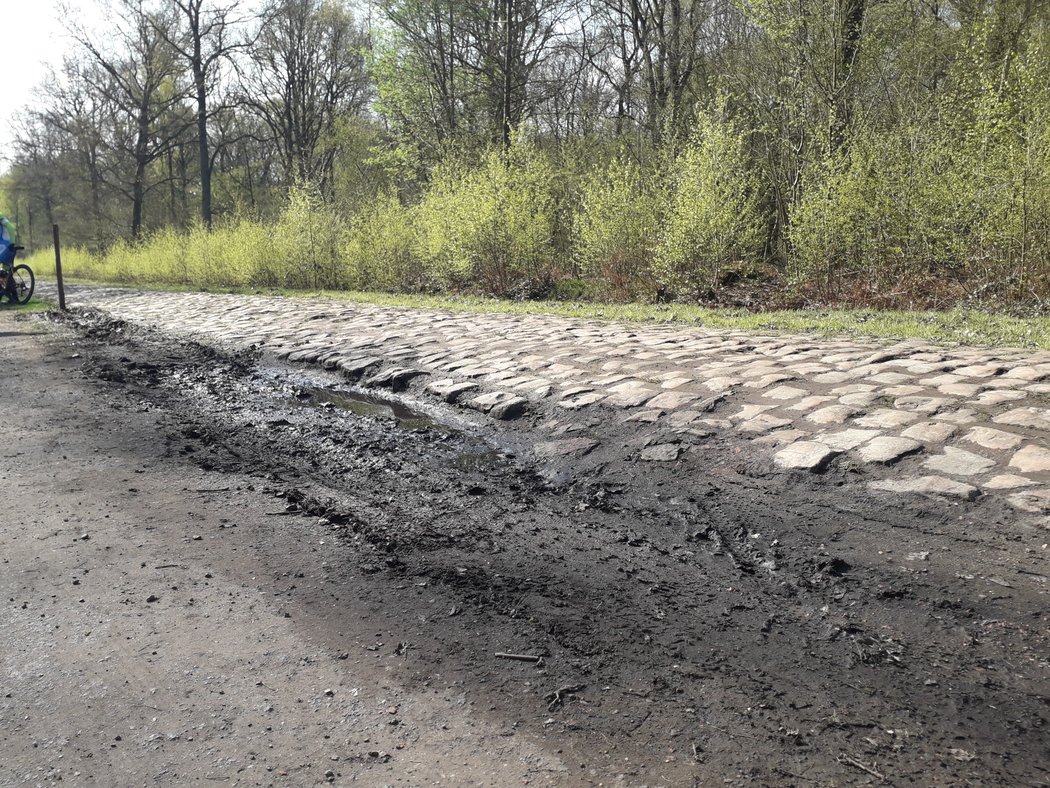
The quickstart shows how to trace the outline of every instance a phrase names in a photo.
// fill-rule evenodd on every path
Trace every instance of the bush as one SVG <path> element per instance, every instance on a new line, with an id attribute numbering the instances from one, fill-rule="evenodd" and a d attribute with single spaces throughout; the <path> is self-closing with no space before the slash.
<path id="1" fill-rule="evenodd" d="M 630 300 L 651 287 L 651 272 L 664 205 L 664 196 L 655 184 L 660 181 L 656 173 L 646 173 L 631 159 L 619 157 L 605 168 L 594 173 L 584 182 L 580 208 L 574 222 L 576 233 L 576 252 L 582 274 L 593 281 L 599 291 L 612 298 Z"/>
<path id="2" fill-rule="evenodd" d="M 438 286 L 449 289 L 469 289 L 492 295 L 527 295 L 547 289 L 553 277 L 555 258 L 554 240 L 557 222 L 553 169 L 545 156 L 529 143 L 516 141 L 508 152 L 490 151 L 479 167 L 469 168 L 458 161 L 439 169 L 418 208 L 419 248 L 426 261 L 428 278 Z"/>
<path id="3" fill-rule="evenodd" d="M 342 289 L 348 286 L 348 273 L 342 257 L 346 228 L 345 223 L 332 207 L 326 203 L 315 188 L 305 184 L 298 184 L 291 189 L 286 206 L 272 229 L 270 253 L 257 260 L 252 275 L 253 285 L 299 289 Z"/>
<path id="4" fill-rule="evenodd" d="M 701 113 L 692 139 L 675 162 L 675 171 L 667 213 L 655 257 L 654 270 L 658 284 L 670 294 L 686 295 L 696 298 L 719 286 L 723 271 L 738 264 L 752 262 L 761 256 L 765 227 L 757 202 L 757 187 L 748 158 L 746 135 L 732 123 L 707 113 Z"/>
<path id="5" fill-rule="evenodd" d="M 378 198 L 373 206 L 366 209 L 352 220 L 344 249 L 344 253 L 350 286 L 358 289 L 392 291 L 417 291 L 424 288 L 424 267 L 419 248 L 413 213 L 405 208 L 395 194 L 386 194 Z"/>
<path id="6" fill-rule="evenodd" d="M 215 283 L 231 287 L 258 285 L 265 275 L 260 276 L 259 271 L 269 271 L 268 261 L 273 253 L 273 236 L 274 228 L 244 217 L 235 217 L 216 224 L 211 234 L 199 230 L 207 247 L 210 270 Z"/>

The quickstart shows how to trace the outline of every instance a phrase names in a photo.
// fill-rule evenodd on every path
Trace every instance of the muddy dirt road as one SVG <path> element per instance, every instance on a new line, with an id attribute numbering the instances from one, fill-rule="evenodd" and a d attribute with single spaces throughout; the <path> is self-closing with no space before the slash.
<path id="1" fill-rule="evenodd" d="M 631 426 L 581 422 L 575 432 L 582 446 L 599 430 L 603 441 L 583 456 L 538 460 L 530 423 L 496 424 L 406 401 L 384 402 L 332 375 L 214 351 L 82 312 L 63 320 L 0 316 L 5 345 L 4 409 L 19 421 L 0 451 L 0 477 L 9 500 L 0 527 L 3 642 L 0 646 L 0 784 L 171 785 L 218 781 L 241 785 L 384 784 L 573 785 L 1050 785 L 1047 527 L 991 500 L 970 503 L 857 495 L 843 468 L 822 476 L 772 474 L 738 438 L 700 431 L 679 462 L 638 465 Z"/>

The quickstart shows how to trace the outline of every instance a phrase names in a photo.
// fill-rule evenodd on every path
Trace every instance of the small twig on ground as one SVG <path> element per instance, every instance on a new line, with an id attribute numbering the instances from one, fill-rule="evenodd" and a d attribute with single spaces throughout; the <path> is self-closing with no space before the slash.
<path id="1" fill-rule="evenodd" d="M 1024 569 L 1017 569 L 1016 571 L 1020 574 L 1028 575 L 1040 578 L 1044 580 L 1048 577 L 1043 574 L 1028 570 Z"/>
<path id="2" fill-rule="evenodd" d="M 874 768 L 870 767 L 854 757 L 843 754 L 837 759 L 840 763 L 853 766 L 875 777 L 880 780 L 884 780 L 885 776 L 880 773 Z"/>
<path id="3" fill-rule="evenodd" d="M 198 488 L 193 490 L 193 492 L 200 493 L 212 493 L 229 492 L 231 487 L 224 487 L 222 488 Z"/>
<path id="4" fill-rule="evenodd" d="M 633 733 L 639 729 L 643 724 L 649 720 L 652 715 L 652 711 L 647 711 L 643 717 L 637 722 L 628 729 L 628 732 Z"/>
<path id="5" fill-rule="evenodd" d="M 496 658 L 512 660 L 516 661 L 529 662 L 539 664 L 543 662 L 543 657 L 536 655 L 517 654 L 497 652 L 495 655 Z"/>
<path id="6" fill-rule="evenodd" d="M 562 687 L 545 695 L 544 700 L 549 700 L 548 711 L 554 711 L 558 706 L 564 704 L 565 696 L 577 693 L 583 690 L 586 686 L 585 684 L 573 685 Z"/>
<path id="7" fill-rule="evenodd" d="M 757 741 L 764 741 L 758 737 L 745 733 L 731 731 L 706 721 L 700 720 L 701 724 L 705 725 L 724 734 L 735 738 L 739 737 L 748 738 Z"/>
<path id="8" fill-rule="evenodd" d="M 819 780 L 795 773 L 783 768 L 775 767 L 774 771 L 784 776 L 815 783 L 821 782 Z"/>

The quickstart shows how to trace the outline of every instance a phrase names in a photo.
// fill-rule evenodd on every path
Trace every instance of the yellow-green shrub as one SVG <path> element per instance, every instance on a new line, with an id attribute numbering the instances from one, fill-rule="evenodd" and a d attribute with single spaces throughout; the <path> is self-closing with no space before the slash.
<path id="1" fill-rule="evenodd" d="M 699 114 L 694 136 L 674 163 L 672 191 L 653 267 L 658 282 L 668 293 L 695 297 L 719 285 L 721 274 L 728 267 L 756 260 L 761 255 L 764 233 L 764 222 L 757 205 L 757 186 L 748 157 L 746 136 L 736 125 L 711 113 Z"/>
<path id="2" fill-rule="evenodd" d="M 264 286 L 285 287 L 297 289 L 344 289 L 348 283 L 347 271 L 342 259 L 342 251 L 346 227 L 343 218 L 324 200 L 315 188 L 301 184 L 292 188 L 285 208 L 271 230 L 271 253 L 257 259 L 251 275 L 253 284 Z"/>
<path id="3" fill-rule="evenodd" d="M 428 278 L 437 285 L 453 289 L 466 288 L 493 295 L 517 295 L 530 293 L 545 288 L 552 279 L 556 255 L 553 242 L 557 220 L 553 185 L 554 171 L 548 159 L 529 142 L 516 141 L 508 151 L 490 151 L 478 167 L 468 168 L 459 163 L 446 166 L 438 170 L 418 209 L 419 247 L 426 261 Z"/>
<path id="4" fill-rule="evenodd" d="M 62 248 L 62 255 L 63 273 L 65 277 L 97 280 L 102 278 L 101 258 L 94 255 L 84 248 L 79 246 Z M 54 252 L 52 248 L 47 248 L 38 251 L 30 256 L 19 261 L 30 265 L 36 275 L 50 278 L 55 276 L 55 265 Z"/>
<path id="5" fill-rule="evenodd" d="M 209 279 L 222 286 L 236 287 L 254 284 L 253 274 L 260 261 L 265 260 L 272 252 L 272 229 L 260 222 L 241 217 L 218 222 L 210 234 L 196 229 L 194 235 L 201 234 L 200 244 L 206 244 L 204 257 L 208 262 L 210 274 Z"/>
<path id="6" fill-rule="evenodd" d="M 577 259 L 583 276 L 595 282 L 598 290 L 614 298 L 632 298 L 647 289 L 666 197 L 659 190 L 657 173 L 643 171 L 635 161 L 626 157 L 618 157 L 607 166 L 594 172 L 583 184 L 580 207 L 574 222 Z"/>
<path id="7" fill-rule="evenodd" d="M 846 279 L 863 276 L 876 287 L 890 284 L 900 276 L 928 271 L 937 264 L 946 264 L 964 258 L 964 229 L 971 221 L 966 182 L 960 175 L 950 141 L 935 128 L 922 127 L 866 136 L 853 144 L 848 155 L 812 168 L 803 183 L 803 198 L 791 218 L 792 271 L 797 281 L 818 281 L 831 289 Z"/>
<path id="8" fill-rule="evenodd" d="M 424 267 L 415 230 L 413 212 L 403 206 L 396 194 L 384 194 L 351 221 L 344 250 L 350 286 L 357 289 L 395 291 L 416 291 L 423 288 Z"/>

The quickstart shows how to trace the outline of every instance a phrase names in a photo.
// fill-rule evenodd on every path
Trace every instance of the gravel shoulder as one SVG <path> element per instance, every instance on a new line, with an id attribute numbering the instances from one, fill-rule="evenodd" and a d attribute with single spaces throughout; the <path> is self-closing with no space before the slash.
<path id="1" fill-rule="evenodd" d="M 1044 784 L 1050 776 L 1046 525 L 992 500 L 949 502 L 880 496 L 848 484 L 848 466 L 819 476 L 773 472 L 738 435 L 704 432 L 677 461 L 637 463 L 638 447 L 656 448 L 644 424 L 566 424 L 558 446 L 526 424 L 499 424 L 403 399 L 380 400 L 337 377 L 181 341 L 82 311 L 58 323 L 0 315 L 6 349 L 5 407 L 20 425 L 0 452 L 0 472 L 15 514 L 0 522 L 3 616 L 0 784 L 177 785 L 206 780 L 248 785 L 369 784 L 841 785 L 846 784 Z M 496 657 L 497 652 L 543 657 L 539 664 Z M 600 446 L 580 437 L 600 429 Z"/>

